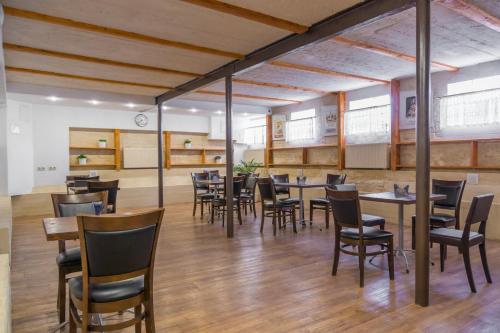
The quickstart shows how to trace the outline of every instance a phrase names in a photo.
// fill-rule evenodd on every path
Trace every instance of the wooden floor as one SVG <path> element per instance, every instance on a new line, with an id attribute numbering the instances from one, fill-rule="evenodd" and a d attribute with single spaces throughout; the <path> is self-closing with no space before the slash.
<path id="1" fill-rule="evenodd" d="M 192 218 L 190 205 L 167 206 L 166 217 L 161 232 L 155 272 L 155 311 L 157 332 L 422 332 L 500 332 L 500 281 L 500 253 L 500 243 L 491 241 L 487 244 L 491 270 L 494 283 L 489 286 L 485 281 L 477 249 L 472 250 L 472 261 L 478 294 L 470 294 L 461 258 L 455 250 L 450 250 L 445 273 L 440 273 L 437 265 L 431 268 L 432 305 L 426 309 L 413 305 L 414 269 L 409 275 L 402 273 L 402 263 L 397 259 L 396 280 L 390 283 L 386 261 L 376 257 L 373 265 L 366 263 L 365 289 L 358 288 L 357 258 L 342 255 L 337 278 L 330 275 L 332 258 L 333 231 L 322 231 L 317 227 L 301 229 L 295 236 L 290 227 L 273 237 L 269 222 L 261 236 L 258 221 L 248 217 L 242 226 L 235 226 L 235 239 L 227 240 L 220 224 L 211 225 L 198 217 Z M 57 277 L 55 259 L 57 249 L 56 242 L 45 242 L 40 218 L 19 218 L 14 221 L 13 236 L 12 288 L 13 306 L 13 331 L 17 333 L 28 332 L 46 332 L 57 323 L 56 294 Z M 432 259 L 438 261 L 438 248 L 432 249 Z M 395 225 L 389 225 L 388 229 L 396 232 Z M 323 216 L 318 213 L 318 225 Z"/>

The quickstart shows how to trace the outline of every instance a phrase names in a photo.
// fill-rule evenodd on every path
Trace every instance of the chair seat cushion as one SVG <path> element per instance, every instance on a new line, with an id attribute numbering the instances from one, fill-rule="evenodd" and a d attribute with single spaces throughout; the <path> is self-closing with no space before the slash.
<path id="1" fill-rule="evenodd" d="M 90 285 L 90 301 L 98 303 L 104 303 L 117 301 L 129 298 L 138 295 L 144 291 L 144 281 L 143 276 L 117 282 L 94 284 Z M 75 297 L 81 300 L 82 298 L 83 281 L 81 276 L 70 279 L 68 285 L 71 292 Z"/>
<path id="2" fill-rule="evenodd" d="M 283 198 L 278 200 L 278 202 L 281 202 L 287 204 L 285 205 L 289 205 L 293 204 L 296 205 L 300 204 L 300 200 L 297 198 Z"/>
<path id="3" fill-rule="evenodd" d="M 367 214 L 362 214 L 362 218 L 363 224 L 364 226 L 369 227 L 384 225 L 385 224 L 385 220 L 383 217 Z"/>
<path id="4" fill-rule="evenodd" d="M 253 197 L 251 193 L 241 193 L 240 196 L 240 198 L 245 199 L 251 199 Z"/>
<path id="5" fill-rule="evenodd" d="M 430 216 L 430 220 L 431 224 L 436 224 L 451 225 L 455 225 L 456 220 L 454 216 L 445 214 L 433 214 Z"/>
<path id="6" fill-rule="evenodd" d="M 56 256 L 56 261 L 58 266 L 76 266 L 81 265 L 81 255 L 79 246 L 74 248 L 71 248 L 67 249 L 63 252 L 59 253 L 57 257 Z"/>
<path id="7" fill-rule="evenodd" d="M 312 204 L 321 205 L 329 205 L 329 200 L 327 198 L 323 198 L 317 197 L 319 198 L 314 198 L 310 199 L 310 203 Z"/>
<path id="8" fill-rule="evenodd" d="M 367 240 L 380 239 L 387 239 L 393 236 L 393 234 L 387 231 L 383 231 L 376 228 L 368 227 L 363 227 L 363 239 Z M 357 240 L 360 238 L 359 231 L 357 228 L 346 228 L 341 230 L 341 237 L 346 238 Z"/>
<path id="9" fill-rule="evenodd" d="M 463 235 L 463 231 L 455 229 L 447 228 L 438 228 L 430 230 L 430 235 L 431 241 L 435 241 L 441 239 L 445 241 L 457 242 L 461 241 Z M 469 234 L 469 241 L 476 243 L 482 241 L 484 236 L 480 233 L 471 231 Z"/>
<path id="10" fill-rule="evenodd" d="M 278 200 L 276 203 L 276 207 L 278 208 L 293 207 L 297 204 L 296 203 L 292 201 L 290 202 L 286 200 Z M 271 209 L 274 207 L 272 202 L 266 202 L 265 201 L 264 206 L 266 209 Z"/>
<path id="11" fill-rule="evenodd" d="M 214 193 L 200 193 L 202 194 L 197 194 L 197 197 L 201 198 L 208 199 L 214 198 Z"/>

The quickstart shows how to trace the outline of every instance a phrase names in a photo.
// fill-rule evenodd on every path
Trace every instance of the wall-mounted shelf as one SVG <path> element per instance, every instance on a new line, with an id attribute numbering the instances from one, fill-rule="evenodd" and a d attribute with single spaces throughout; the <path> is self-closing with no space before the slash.
<path id="1" fill-rule="evenodd" d="M 188 148 L 178 147 L 176 148 L 170 148 L 171 151 L 224 151 L 227 149 L 223 148 Z"/>
<path id="2" fill-rule="evenodd" d="M 171 164 L 171 167 L 223 167 L 227 165 L 224 163 L 182 163 L 178 163 L 174 164 Z"/>
<path id="3" fill-rule="evenodd" d="M 70 170 L 75 169 L 89 168 L 112 169 L 119 171 L 121 168 L 120 129 L 106 129 L 84 128 L 70 128 L 70 144 L 69 148 L 70 162 Z M 75 163 L 78 155 L 84 153 L 88 158 L 88 164 L 82 165 Z M 105 139 L 109 142 L 111 147 L 102 148 L 97 146 L 99 139 Z"/>
<path id="4" fill-rule="evenodd" d="M 303 168 L 326 168 L 337 167 L 337 164 L 301 164 L 298 163 L 294 164 L 269 164 L 269 167 L 274 168 L 280 167 Z"/>
<path id="5" fill-rule="evenodd" d="M 115 166 L 115 164 L 87 164 L 83 165 L 77 164 L 70 164 L 70 167 L 73 168 L 114 168 Z"/>
<path id="6" fill-rule="evenodd" d="M 104 148 L 98 147 L 81 147 L 71 146 L 68 148 L 76 150 L 100 150 L 107 151 L 105 150 L 113 151 L 115 150 L 114 146 L 113 148 L 108 147 Z"/>
<path id="7" fill-rule="evenodd" d="M 308 149 L 312 149 L 331 148 L 335 148 L 338 146 L 335 144 L 320 144 L 320 145 L 300 146 L 293 146 L 277 147 L 273 147 L 269 149 L 274 151 L 281 150 L 291 150 Z"/>

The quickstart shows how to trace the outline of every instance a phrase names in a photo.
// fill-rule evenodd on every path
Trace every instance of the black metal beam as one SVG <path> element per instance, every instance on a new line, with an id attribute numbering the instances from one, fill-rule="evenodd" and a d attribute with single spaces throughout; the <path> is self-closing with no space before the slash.
<path id="1" fill-rule="evenodd" d="M 417 99 L 417 122 L 416 145 L 416 247 L 415 294 L 415 303 L 422 306 L 428 306 L 430 292 L 429 283 L 430 279 L 429 264 L 429 222 L 430 202 L 429 198 L 430 192 L 430 146 L 429 123 L 429 115 L 431 104 L 430 95 L 430 70 L 431 66 L 430 57 L 430 0 L 417 0 L 417 75 L 417 87 L 416 91 Z"/>
<path id="2" fill-rule="evenodd" d="M 157 169 L 158 167 L 158 207 L 164 207 L 163 188 L 163 141 L 162 118 L 162 105 L 158 103 L 157 118 L 157 151 L 158 157 L 157 155 L 158 164 Z"/>
<path id="3" fill-rule="evenodd" d="M 392 15 L 412 7 L 415 5 L 415 0 L 369 0 L 346 10 L 333 15 L 324 20 L 312 25 L 305 33 L 299 34 L 293 34 L 249 54 L 240 60 L 236 60 L 218 68 L 201 77 L 192 80 L 156 97 L 156 103 L 159 104 L 200 88 L 226 77 L 249 69 L 262 63 L 273 59 L 304 46 L 314 43 L 320 42 L 324 40 L 371 23 L 384 17 Z"/>
<path id="4" fill-rule="evenodd" d="M 233 150 L 232 127 L 232 78 L 229 74 L 225 79 L 225 90 L 226 112 L 226 184 L 226 195 L 227 217 L 227 237 L 232 238 L 234 234 L 234 214 L 233 199 L 234 195 L 233 190 Z"/>

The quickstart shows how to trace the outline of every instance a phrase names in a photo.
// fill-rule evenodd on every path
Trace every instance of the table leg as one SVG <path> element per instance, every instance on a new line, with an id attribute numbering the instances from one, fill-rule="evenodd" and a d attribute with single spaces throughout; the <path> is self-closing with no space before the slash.
<path id="1" fill-rule="evenodd" d="M 404 205 L 402 204 L 398 204 L 398 224 L 399 229 L 398 231 L 399 233 L 398 246 L 393 253 L 397 256 L 398 255 L 403 257 L 405 262 L 406 273 L 409 273 L 409 266 L 407 257 L 404 248 Z"/>
<path id="2" fill-rule="evenodd" d="M 300 221 L 302 225 L 305 225 L 305 214 L 304 209 L 303 192 L 303 188 L 301 187 L 299 187 L 299 191 L 300 209 Z"/>

